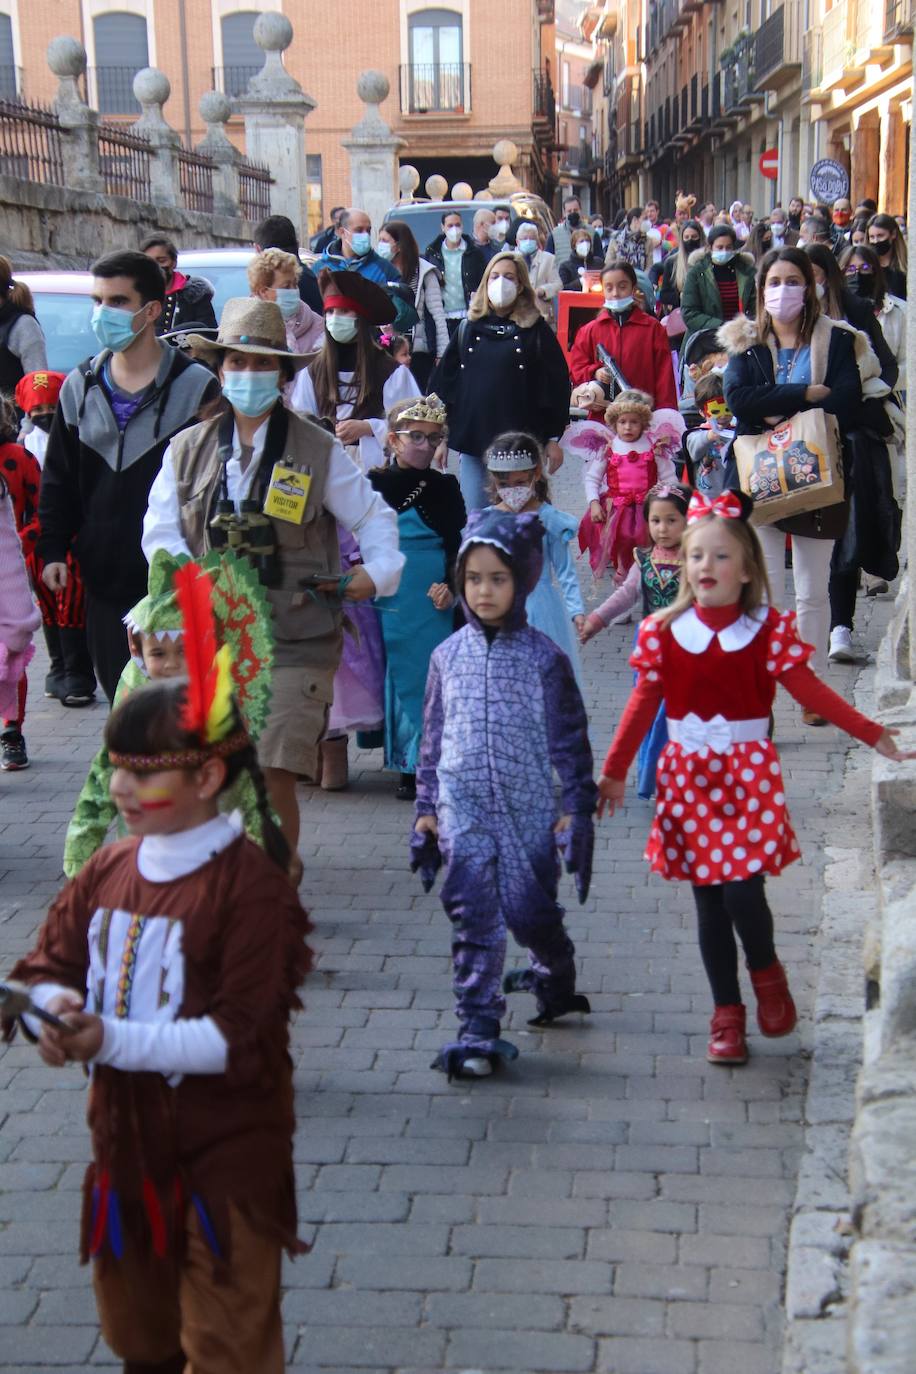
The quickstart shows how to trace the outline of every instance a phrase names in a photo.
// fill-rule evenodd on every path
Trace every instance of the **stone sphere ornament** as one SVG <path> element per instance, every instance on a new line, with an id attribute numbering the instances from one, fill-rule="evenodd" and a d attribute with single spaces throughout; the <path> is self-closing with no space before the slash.
<path id="1" fill-rule="evenodd" d="M 390 84 L 388 78 L 380 71 L 369 69 L 360 74 L 357 81 L 357 93 L 361 101 L 368 105 L 379 105 L 388 97 L 390 90 Z"/>
<path id="2" fill-rule="evenodd" d="M 84 45 L 77 39 L 67 36 L 57 36 L 47 46 L 46 59 L 49 67 L 53 74 L 59 78 L 77 78 L 85 72 L 87 67 L 87 54 Z"/>
<path id="3" fill-rule="evenodd" d="M 466 182 L 458 182 L 452 188 L 452 199 L 457 200 L 471 200 L 473 197 L 472 187 Z"/>
<path id="4" fill-rule="evenodd" d="M 165 73 L 158 69 L 151 67 L 146 67 L 137 72 L 132 82 L 133 94 L 141 106 L 157 105 L 162 106 L 169 100 L 171 92 L 171 84 Z"/>
<path id="5" fill-rule="evenodd" d="M 474 201 L 483 202 L 492 201 L 494 197 L 488 189 L 482 189 L 474 195 Z"/>
<path id="6" fill-rule="evenodd" d="M 398 184 L 402 197 L 411 198 L 420 184 L 420 175 L 416 167 L 410 164 L 404 164 L 399 168 L 398 177 Z"/>
<path id="7" fill-rule="evenodd" d="M 501 139 L 495 143 L 492 153 L 493 158 L 499 167 L 507 166 L 511 167 L 518 158 L 519 152 L 517 145 L 509 139 Z"/>
<path id="8" fill-rule="evenodd" d="M 219 125 L 224 124 L 231 118 L 232 108 L 229 99 L 222 92 L 211 90 L 203 94 L 200 100 L 198 108 L 201 116 L 207 125 Z"/>
<path id="9" fill-rule="evenodd" d="M 260 15 L 253 26 L 253 36 L 256 43 L 264 52 L 282 52 L 290 47 L 293 37 L 293 27 L 289 19 L 282 13 L 275 11 L 268 11 Z"/>
<path id="10" fill-rule="evenodd" d="M 440 175 L 436 174 L 427 178 L 425 185 L 425 189 L 428 195 L 431 200 L 442 200 L 447 196 L 448 190 L 448 184 L 446 178 Z"/>

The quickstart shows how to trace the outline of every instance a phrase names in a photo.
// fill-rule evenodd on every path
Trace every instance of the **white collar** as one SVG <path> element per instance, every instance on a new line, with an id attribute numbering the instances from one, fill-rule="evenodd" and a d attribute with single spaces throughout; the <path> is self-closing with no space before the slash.
<path id="1" fill-rule="evenodd" d="M 612 451 L 616 454 L 625 455 L 631 452 L 648 452 L 653 447 L 645 431 L 636 442 L 631 443 L 623 440 L 614 434 L 611 444 Z"/>
<path id="2" fill-rule="evenodd" d="M 718 632 L 703 623 L 692 606 L 670 623 L 671 632 L 678 644 L 688 652 L 697 655 L 704 653 L 714 638 L 718 638 L 721 648 L 726 652 L 735 652 L 745 648 L 753 641 L 765 622 L 768 614 L 768 607 L 762 606 L 751 615 L 743 614 L 736 620 Z"/>
<path id="3" fill-rule="evenodd" d="M 255 432 L 252 441 L 253 455 L 249 466 L 252 468 L 256 467 L 261 458 L 266 440 L 269 415 L 261 424 Z M 233 430 L 232 457 L 230 461 L 239 462 L 241 457 L 241 444 L 236 425 Z"/>
<path id="4" fill-rule="evenodd" d="M 242 829 L 240 816 L 234 811 L 231 815 L 220 815 L 200 825 L 185 831 L 169 834 L 145 836 L 141 841 L 137 854 L 137 866 L 142 878 L 152 882 L 166 882 L 185 877 L 201 867 L 237 839 Z"/>

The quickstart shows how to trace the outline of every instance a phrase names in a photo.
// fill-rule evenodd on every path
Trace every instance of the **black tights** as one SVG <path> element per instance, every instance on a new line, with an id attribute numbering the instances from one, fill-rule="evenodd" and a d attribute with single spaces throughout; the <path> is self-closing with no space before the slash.
<path id="1" fill-rule="evenodd" d="M 738 974 L 738 957 L 735 935 L 737 930 L 750 970 L 757 971 L 765 969 L 775 961 L 773 917 L 767 902 L 763 875 L 756 875 L 745 880 L 710 886 L 693 886 L 697 911 L 700 952 L 711 987 L 715 1005 L 733 1005 L 741 1002 Z"/>

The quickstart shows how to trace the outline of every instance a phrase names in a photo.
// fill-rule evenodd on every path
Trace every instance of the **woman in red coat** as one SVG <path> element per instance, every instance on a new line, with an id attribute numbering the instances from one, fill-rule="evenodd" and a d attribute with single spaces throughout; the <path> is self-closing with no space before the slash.
<path id="1" fill-rule="evenodd" d="M 643 390 L 653 397 L 654 408 L 678 408 L 671 351 L 666 333 L 659 322 L 636 305 L 637 276 L 634 267 L 619 259 L 604 267 L 601 278 L 606 308 L 577 332 L 570 357 L 570 373 L 574 386 L 573 403 L 593 407 L 605 404 L 612 390 L 610 374 L 598 358 L 597 347 L 601 344 L 615 361 L 629 388 Z"/>

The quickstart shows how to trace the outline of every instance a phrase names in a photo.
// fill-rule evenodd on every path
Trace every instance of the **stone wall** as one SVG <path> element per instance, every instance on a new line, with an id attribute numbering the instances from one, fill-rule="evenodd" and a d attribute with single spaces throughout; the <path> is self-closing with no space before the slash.
<path id="1" fill-rule="evenodd" d="M 16 270 L 48 268 L 83 269 L 105 252 L 126 248 L 137 248 L 143 237 L 154 231 L 165 232 L 182 248 L 249 246 L 254 228 L 246 219 L 198 213 L 175 206 L 157 206 L 128 198 L 37 183 L 0 175 L 0 250 L 11 259 Z"/>

